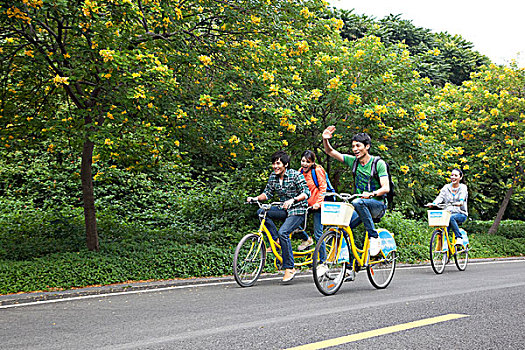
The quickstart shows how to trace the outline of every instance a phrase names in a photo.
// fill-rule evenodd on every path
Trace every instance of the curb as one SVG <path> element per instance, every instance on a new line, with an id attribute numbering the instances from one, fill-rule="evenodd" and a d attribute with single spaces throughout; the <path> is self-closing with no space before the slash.
<path id="1" fill-rule="evenodd" d="M 199 277 L 184 279 L 179 279 L 155 281 L 127 282 L 101 286 L 94 286 L 57 291 L 45 291 L 0 295 L 0 306 L 15 305 L 20 305 L 42 301 L 47 301 L 61 299 L 66 299 L 85 296 L 96 295 L 104 296 L 109 294 L 120 293 L 128 291 L 149 290 L 189 285 L 203 285 L 213 283 L 235 282 L 233 276 L 223 276 L 219 277 Z M 506 258 L 486 258 L 468 259 L 472 262 L 509 261 L 525 260 L 525 257 L 508 257 Z M 265 273 L 260 276 L 260 280 L 280 277 L 283 273 Z M 430 266 L 429 262 L 420 264 L 397 264 L 398 268 L 421 266 Z M 298 271 L 298 275 L 310 274 L 310 270 Z"/>

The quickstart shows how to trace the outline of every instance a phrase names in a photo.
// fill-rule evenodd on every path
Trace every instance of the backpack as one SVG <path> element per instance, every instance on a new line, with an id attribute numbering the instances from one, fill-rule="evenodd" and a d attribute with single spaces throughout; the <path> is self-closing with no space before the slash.
<path id="1" fill-rule="evenodd" d="M 327 194 L 329 192 L 335 193 L 335 190 L 331 184 L 326 171 L 323 169 L 325 173 L 325 177 L 327 186 L 326 190 Z M 312 178 L 316 187 L 319 188 L 319 184 L 315 170 L 316 169 L 311 168 L 311 172 Z M 335 196 L 325 196 L 324 199 L 326 201 L 335 201 Z M 301 168 L 301 173 L 303 173 L 303 171 Z"/>
<path id="2" fill-rule="evenodd" d="M 392 209 L 394 200 L 395 192 L 395 185 L 393 182 L 390 171 L 389 164 L 385 161 L 389 184 L 390 189 L 388 193 L 383 195 L 383 199 L 386 196 L 388 207 L 390 209 Z M 378 156 L 373 156 L 373 162 L 371 168 L 371 178 L 374 177 L 380 183 L 378 172 L 377 174 L 377 162 L 382 159 Z M 357 158 L 354 162 L 352 169 L 352 172 L 355 180 L 357 169 L 358 161 Z M 370 188 L 370 181 L 368 185 Z M 355 191 L 355 184 L 354 186 L 354 193 Z"/>

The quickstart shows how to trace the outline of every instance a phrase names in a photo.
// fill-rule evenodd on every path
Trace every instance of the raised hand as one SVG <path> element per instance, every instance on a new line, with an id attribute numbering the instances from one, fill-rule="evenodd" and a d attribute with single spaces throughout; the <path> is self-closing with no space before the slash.
<path id="1" fill-rule="evenodd" d="M 332 126 L 329 126 L 324 130 L 322 135 L 323 139 L 328 139 L 332 138 L 333 134 L 334 133 L 336 129 L 335 126 L 331 125 Z"/>

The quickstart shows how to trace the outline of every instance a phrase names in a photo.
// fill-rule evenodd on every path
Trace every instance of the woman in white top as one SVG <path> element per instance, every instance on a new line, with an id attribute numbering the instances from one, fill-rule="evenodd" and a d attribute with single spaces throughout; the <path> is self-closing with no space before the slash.
<path id="1" fill-rule="evenodd" d="M 463 244 L 461 235 L 458 225 L 466 221 L 468 214 L 467 206 L 468 192 L 467 186 L 460 181 L 463 179 L 463 172 L 457 168 L 452 170 L 450 177 L 451 183 L 444 186 L 437 197 L 431 204 L 434 205 L 442 203 L 448 205 L 444 208 L 452 213 L 448 229 L 453 231 L 456 237 L 456 244 Z"/>

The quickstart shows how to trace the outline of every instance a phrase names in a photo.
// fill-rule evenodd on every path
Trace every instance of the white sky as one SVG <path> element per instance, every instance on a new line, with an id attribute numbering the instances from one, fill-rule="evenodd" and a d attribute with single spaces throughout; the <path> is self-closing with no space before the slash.
<path id="1" fill-rule="evenodd" d="M 459 34 L 466 40 L 473 43 L 474 49 L 490 58 L 494 63 L 508 65 L 514 58 L 518 63 L 519 67 L 525 68 L 525 1 L 521 0 L 480 1 L 464 0 L 446 0 L 436 1 L 414 0 L 327 0 L 330 5 L 339 9 L 353 10 L 354 14 L 364 14 L 379 20 L 390 14 L 401 15 L 401 19 L 410 20 L 415 26 L 429 29 L 435 32 L 446 32 L 452 35 Z"/>

